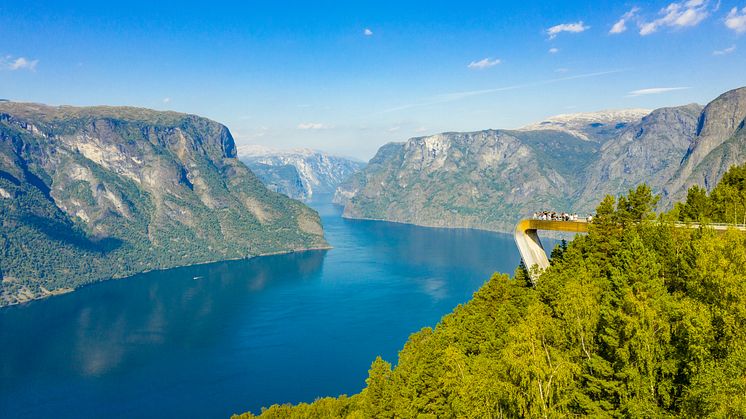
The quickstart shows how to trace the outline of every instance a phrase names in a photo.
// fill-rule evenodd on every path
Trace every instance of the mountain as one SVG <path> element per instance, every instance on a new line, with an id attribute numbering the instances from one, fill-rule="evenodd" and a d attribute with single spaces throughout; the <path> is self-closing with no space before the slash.
<path id="1" fill-rule="evenodd" d="M 683 157 L 697 136 L 697 128 L 702 106 L 695 104 L 685 106 L 659 109 L 652 112 L 612 141 L 605 143 L 602 147 L 594 164 L 587 168 L 585 183 L 574 206 L 585 211 L 590 211 L 599 198 L 608 194 L 616 195 L 644 182 L 659 193 L 670 183 L 679 167 Z"/>
<path id="2" fill-rule="evenodd" d="M 558 155 L 576 161 L 578 165 L 588 164 L 598 146 L 561 131 L 546 131 L 539 135 L 531 131 L 502 131 L 489 130 L 471 133 L 447 133 L 411 139 L 405 143 L 386 145 L 357 178 L 351 192 L 349 183 L 340 187 L 339 197 L 345 195 L 352 196 L 345 205 L 344 216 L 352 218 L 382 219 L 438 227 L 463 227 L 507 231 L 513 224 L 512 214 L 528 208 L 563 208 L 569 205 L 568 196 L 578 187 L 577 182 Z"/>
<path id="3" fill-rule="evenodd" d="M 490 130 L 466 133 L 444 133 L 383 146 L 365 169 L 341 184 L 335 196 L 336 201 L 345 206 L 344 217 L 379 219 L 430 226 L 475 228 L 507 232 L 512 230 L 517 220 L 541 209 L 586 213 L 606 194 L 617 195 L 645 181 L 662 197 L 660 208 L 670 208 L 673 201 L 683 198 L 689 186 L 700 183 L 710 189 L 731 165 L 746 161 L 746 132 L 743 127 L 746 116 L 746 87 L 725 93 L 703 108 L 695 104 L 651 111 L 635 109 L 558 116 L 515 130 Z"/>
<path id="4" fill-rule="evenodd" d="M 531 124 L 520 129 L 524 131 L 558 130 L 566 132 L 586 141 L 602 142 L 615 137 L 632 124 L 636 124 L 652 111 L 648 109 L 623 109 L 621 110 L 607 110 L 603 111 L 557 115 L 537 123 Z"/>
<path id="5" fill-rule="evenodd" d="M 690 144 L 674 180 L 667 186 L 665 191 L 672 201 L 684 197 L 689 185 L 698 184 L 704 185 L 707 190 L 711 189 L 731 166 L 742 163 L 746 158 L 746 87 L 727 92 L 708 104 L 699 117 L 697 128 L 697 136 Z"/>
<path id="6" fill-rule="evenodd" d="M 237 159 L 234 140 L 225 126 L 198 116 L 125 107 L 56 107 L 3 101 L 0 105 L 0 211 L 2 222 L 0 233 L 1 266 L 0 305 L 11 304 L 70 290 L 97 280 L 126 276 L 143 271 L 272 253 L 327 247 L 317 213 L 300 203 L 266 189 L 255 175 Z"/>
<path id="7" fill-rule="evenodd" d="M 256 145 L 238 146 L 238 157 L 254 171 L 269 189 L 282 193 L 292 198 L 310 201 L 315 196 L 333 194 L 340 183 L 346 178 L 362 169 L 366 164 L 352 159 L 330 155 L 320 151 L 305 149 L 278 150 Z"/>

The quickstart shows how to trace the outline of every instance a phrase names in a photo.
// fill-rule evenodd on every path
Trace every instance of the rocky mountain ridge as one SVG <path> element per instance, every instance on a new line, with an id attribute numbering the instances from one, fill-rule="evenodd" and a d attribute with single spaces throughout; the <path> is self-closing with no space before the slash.
<path id="1" fill-rule="evenodd" d="M 378 219 L 440 227 L 463 227 L 509 232 L 520 218 L 542 209 L 590 213 L 605 194 L 617 195 L 645 181 L 662 197 L 660 208 L 666 209 L 695 183 L 713 186 L 731 165 L 746 162 L 746 136 L 744 129 L 746 114 L 746 87 L 725 93 L 704 107 L 694 104 L 651 111 L 637 110 L 564 115 L 516 130 L 491 130 L 466 133 L 445 133 L 384 145 L 365 169 L 341 184 L 336 193 L 336 201 L 345 206 L 344 217 Z"/>
<path id="2" fill-rule="evenodd" d="M 249 166 L 270 189 L 284 194 L 292 198 L 309 201 L 316 196 L 333 194 L 340 183 L 351 175 L 364 167 L 365 163 L 353 159 L 331 155 L 321 151 L 303 148 L 285 150 L 281 150 L 255 145 L 238 146 L 238 157 Z"/>

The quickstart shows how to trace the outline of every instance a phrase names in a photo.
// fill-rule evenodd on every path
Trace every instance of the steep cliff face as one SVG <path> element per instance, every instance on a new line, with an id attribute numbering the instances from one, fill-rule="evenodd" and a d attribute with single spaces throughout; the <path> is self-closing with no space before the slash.
<path id="1" fill-rule="evenodd" d="M 672 179 L 679 167 L 683 156 L 697 136 L 697 125 L 702 109 L 700 105 L 693 104 L 680 107 L 659 109 L 652 112 L 636 124 L 632 125 L 615 139 L 604 144 L 595 162 L 587 169 L 585 183 L 573 208 L 586 212 L 592 211 L 599 199 L 608 194 L 616 195 L 644 182 L 657 191 L 661 191 Z"/>
<path id="2" fill-rule="evenodd" d="M 697 137 L 690 145 L 675 179 L 666 188 L 666 192 L 672 200 L 679 200 L 684 196 L 690 184 L 701 184 L 706 185 L 708 189 L 714 186 L 731 165 L 742 163 L 746 152 L 746 145 L 744 141 L 744 125 L 746 118 L 746 88 L 741 88 L 724 93 L 706 106 L 699 119 Z"/>
<path id="3" fill-rule="evenodd" d="M 340 202 L 345 196 L 351 196 L 345 208 L 344 216 L 354 218 L 376 218 L 439 227 L 463 227 L 504 230 L 510 228 L 510 214 L 525 208 L 562 207 L 568 204 L 568 193 L 574 189 L 575 181 L 555 157 L 561 154 L 572 160 L 584 160 L 591 156 L 580 144 L 586 142 L 564 132 L 548 131 L 540 135 L 524 132 L 490 130 L 472 133 L 448 133 L 412 139 L 402 145 L 394 144 L 386 146 L 364 171 L 338 190 Z"/>
<path id="4" fill-rule="evenodd" d="M 310 200 L 322 195 L 332 195 L 341 182 L 364 167 L 365 163 L 343 157 L 335 156 L 319 151 L 307 149 L 279 150 L 253 145 L 238 147 L 238 157 L 251 168 L 268 187 L 295 199 Z M 297 184 L 296 180 L 300 180 L 300 188 Z"/>
<path id="5" fill-rule="evenodd" d="M 662 197 L 660 209 L 668 208 L 674 200 L 680 199 L 692 184 L 714 185 L 731 165 L 746 162 L 746 87 L 723 94 L 704 108 L 695 104 L 652 111 L 636 110 L 563 115 L 513 131 L 486 131 L 470 133 L 445 133 L 430 137 L 414 138 L 402 144 L 384 146 L 366 169 L 342 184 L 337 192 L 337 201 L 345 205 L 344 216 L 354 218 L 370 218 L 446 227 L 469 227 L 510 232 L 517 220 L 538 210 L 549 209 L 587 213 L 594 210 L 594 205 L 607 194 L 617 195 L 645 181 Z"/>
<path id="6" fill-rule="evenodd" d="M 94 108 L 50 107 L 36 104 L 0 103 L 0 210 L 2 214 L 2 296 L 0 304 L 22 301 L 96 280 L 127 275 L 146 270 L 277 252 L 326 246 L 317 213 L 301 204 L 267 190 L 248 168 L 236 159 L 236 149 L 230 132 L 222 125 L 196 116 L 131 108 L 99 107 Z"/>

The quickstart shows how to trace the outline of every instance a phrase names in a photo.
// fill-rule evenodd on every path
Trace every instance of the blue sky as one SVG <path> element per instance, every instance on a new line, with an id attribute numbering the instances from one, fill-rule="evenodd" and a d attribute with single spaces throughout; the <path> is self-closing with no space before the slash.
<path id="1" fill-rule="evenodd" d="M 631 107 L 651 108 L 696 102 L 704 104 L 726 90 L 746 85 L 746 0 L 622 1 L 440 1 L 218 2 L 191 4 L 183 2 L 46 2 L 5 0 L 0 5 L 0 97 L 12 100 L 75 105 L 129 105 L 196 113 L 227 124 L 239 144 L 260 144 L 278 147 L 311 147 L 368 160 L 383 143 L 439 132 L 518 127 L 554 114 Z"/>

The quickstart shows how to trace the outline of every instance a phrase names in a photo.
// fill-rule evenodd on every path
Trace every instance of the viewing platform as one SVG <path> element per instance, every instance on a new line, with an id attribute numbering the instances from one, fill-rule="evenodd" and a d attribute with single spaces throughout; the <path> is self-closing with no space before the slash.
<path id="1" fill-rule="evenodd" d="M 539 230 L 573 233 L 587 233 L 590 222 L 586 219 L 579 219 L 571 221 L 535 219 L 523 219 L 517 223 L 514 233 L 514 238 L 524 264 L 530 273 L 532 282 L 536 283 L 542 271 L 550 266 L 549 259 L 538 235 Z M 705 225 L 717 231 L 726 231 L 730 228 L 746 232 L 746 225 L 738 224 L 713 223 Z M 674 223 L 675 228 L 701 228 L 699 223 Z M 538 267 L 537 271 L 534 266 Z"/>

